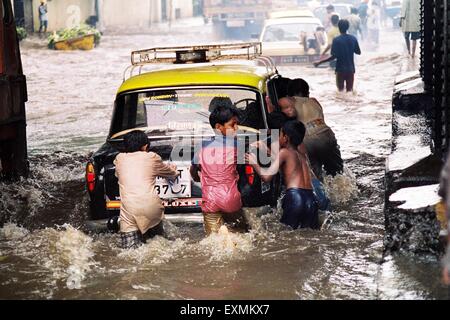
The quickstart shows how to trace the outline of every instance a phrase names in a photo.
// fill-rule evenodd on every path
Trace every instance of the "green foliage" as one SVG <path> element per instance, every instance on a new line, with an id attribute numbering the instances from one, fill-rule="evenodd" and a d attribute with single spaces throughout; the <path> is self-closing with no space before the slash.
<path id="1" fill-rule="evenodd" d="M 26 29 L 22 27 L 16 27 L 17 35 L 19 39 L 19 41 L 21 41 L 26 38 L 28 34 L 27 33 Z"/>
<path id="2" fill-rule="evenodd" d="M 97 46 L 100 42 L 101 34 L 99 30 L 86 24 L 83 24 L 77 27 L 70 29 L 66 29 L 58 30 L 57 32 L 53 32 L 48 38 L 48 48 L 54 48 L 55 42 L 72 39 L 75 38 L 86 35 L 93 34 L 95 39 L 95 43 Z"/>

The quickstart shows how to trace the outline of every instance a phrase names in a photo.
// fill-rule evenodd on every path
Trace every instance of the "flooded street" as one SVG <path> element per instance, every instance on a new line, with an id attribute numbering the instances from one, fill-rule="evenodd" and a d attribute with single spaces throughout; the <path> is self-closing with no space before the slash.
<path id="1" fill-rule="evenodd" d="M 35 38 L 28 39 L 22 43 L 22 59 L 28 87 L 27 126 L 31 179 L 13 185 L 0 183 L 0 252 L 0 299 L 448 299 L 447 289 L 440 283 L 440 264 L 435 256 L 384 255 L 384 181 L 385 159 L 390 151 L 391 123 L 391 102 L 394 79 L 403 71 L 419 69 L 419 62 L 407 59 L 400 30 L 382 30 L 379 51 L 362 44 L 363 55 L 357 58 L 356 91 L 353 95 L 336 93 L 333 70 L 309 66 L 279 67 L 280 74 L 290 78 L 302 77 L 311 84 L 311 96 L 317 98 L 323 106 L 327 122 L 335 131 L 347 168 L 346 175 L 328 183 L 335 205 L 335 211 L 326 229 L 320 232 L 307 230 L 290 231 L 278 222 L 281 214 L 260 209 L 248 210 L 253 231 L 246 235 L 214 236 L 204 239 L 202 224 L 165 222 L 171 240 L 156 238 L 137 250 L 126 251 L 118 248 L 119 236 L 110 234 L 90 234 L 83 227 L 88 208 L 84 180 L 85 160 L 105 141 L 109 128 L 115 94 L 122 81 L 123 72 L 129 63 L 131 50 L 161 46 L 207 43 L 215 41 L 211 29 L 194 19 L 190 24 L 175 26 L 170 34 L 153 32 L 145 35 L 104 35 L 100 47 L 86 52 L 64 52 L 47 50 L 44 43 Z"/>

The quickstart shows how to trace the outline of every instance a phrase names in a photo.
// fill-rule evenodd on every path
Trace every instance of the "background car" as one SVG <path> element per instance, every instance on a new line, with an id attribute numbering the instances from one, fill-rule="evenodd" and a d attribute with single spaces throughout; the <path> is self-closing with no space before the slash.
<path id="1" fill-rule="evenodd" d="M 172 61 L 172 65 L 159 65 L 160 69 L 134 76 L 125 81 L 119 89 L 115 102 L 109 135 L 105 143 L 92 157 L 86 167 L 86 180 L 90 203 L 90 219 L 95 220 L 107 219 L 119 214 L 120 206 L 120 194 L 113 161 L 122 148 L 124 134 L 134 130 L 141 130 L 148 135 L 150 142 L 150 150 L 160 155 L 163 160 L 176 163 L 181 175 L 175 182 L 157 178 L 155 190 L 163 201 L 167 214 L 201 212 L 202 184 L 194 182 L 189 173 L 192 158 L 201 142 L 214 136 L 214 132 L 209 123 L 209 102 L 216 97 L 228 97 L 240 111 L 240 124 L 237 138 L 249 149 L 250 142 L 265 139 L 270 141 L 270 136 L 262 136 L 262 129 L 267 129 L 267 107 L 265 103 L 268 88 L 272 88 L 272 83 L 278 76 L 275 66 L 268 60 L 260 57 L 260 44 L 239 44 L 248 53 L 251 47 L 258 52 L 245 62 L 240 59 L 211 62 L 206 61 L 220 58 L 222 53 L 228 58 L 234 55 L 224 53 L 226 48 L 231 47 L 231 53 L 234 47 L 225 45 L 203 46 L 198 51 L 193 48 L 153 49 L 132 53 L 138 56 L 135 66 L 141 66 L 154 63 Z M 276 205 L 280 190 L 280 178 L 274 179 L 273 183 L 264 183 L 250 165 L 238 165 L 239 187 L 245 207 L 258 207 L 268 205 Z M 166 58 L 172 53 L 177 55 L 172 58 Z M 240 155 L 243 161 L 244 152 Z"/>
<path id="2" fill-rule="evenodd" d="M 272 14 L 273 18 L 266 20 L 260 39 L 263 54 L 271 57 L 277 65 L 296 63 L 310 63 L 319 59 L 321 50 L 327 45 L 326 36 L 321 22 L 318 18 L 314 17 L 311 11 L 305 10 L 294 12 L 276 13 Z"/>
<path id="3" fill-rule="evenodd" d="M 396 28 L 400 28 L 400 24 L 399 26 L 400 21 L 402 2 L 402 0 L 386 0 L 386 8 L 385 12 L 387 17 L 389 17 L 392 21 L 393 27 Z"/>

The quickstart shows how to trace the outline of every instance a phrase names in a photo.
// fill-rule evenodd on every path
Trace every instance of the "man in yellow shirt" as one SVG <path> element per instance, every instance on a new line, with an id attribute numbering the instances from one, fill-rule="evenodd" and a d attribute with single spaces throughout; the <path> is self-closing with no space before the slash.
<path id="1" fill-rule="evenodd" d="M 327 33 L 328 43 L 327 47 L 324 50 L 322 54 L 323 55 L 324 55 L 330 50 L 334 39 L 340 35 L 340 32 L 338 26 L 339 21 L 339 17 L 337 14 L 333 14 L 335 15 L 332 15 L 331 20 L 332 26 Z"/>

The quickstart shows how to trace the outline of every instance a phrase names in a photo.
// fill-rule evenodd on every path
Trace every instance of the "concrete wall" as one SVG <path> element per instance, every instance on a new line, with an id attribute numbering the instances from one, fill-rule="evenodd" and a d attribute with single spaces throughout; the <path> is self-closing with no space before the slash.
<path id="1" fill-rule="evenodd" d="M 73 27 L 85 22 L 88 17 L 95 14 L 95 0 L 47 0 L 48 14 L 48 30 L 49 32 L 61 29 Z M 39 31 L 39 21 L 38 8 L 40 4 L 40 0 L 33 0 L 33 12 L 34 30 Z"/>
<path id="2" fill-rule="evenodd" d="M 150 26 L 154 23 L 162 22 L 163 18 L 162 7 L 162 0 L 129 0 L 125 1 L 121 0 L 100 0 L 100 11 L 102 27 L 106 29 L 141 28 L 152 27 Z M 166 0 L 166 14 L 167 20 L 175 21 L 178 18 L 188 18 L 193 16 L 193 4 L 192 0 Z"/>
<path id="3" fill-rule="evenodd" d="M 100 29 L 107 30 L 111 30 L 149 28 L 154 23 L 161 22 L 163 18 L 162 7 L 162 0 L 98 0 L 100 25 Z M 95 14 L 95 0 L 46 0 L 48 9 L 48 32 L 52 31 L 75 26 L 85 22 L 88 17 Z M 167 20 L 174 21 L 178 19 L 193 17 L 193 0 L 166 0 L 166 14 Z M 33 4 L 33 18 L 35 31 L 39 30 L 39 23 L 38 8 L 40 4 L 40 0 L 30 0 Z"/>
<path id="4" fill-rule="evenodd" d="M 99 3 L 101 26 L 106 29 L 123 28 L 146 28 L 150 27 L 152 23 L 161 21 L 161 13 L 160 0 L 129 0 L 125 1 L 121 0 L 103 0 Z"/>

